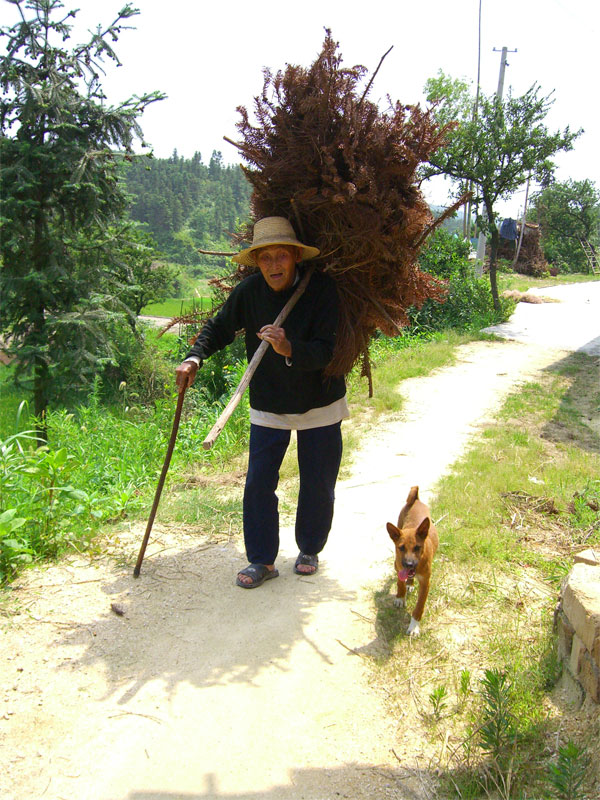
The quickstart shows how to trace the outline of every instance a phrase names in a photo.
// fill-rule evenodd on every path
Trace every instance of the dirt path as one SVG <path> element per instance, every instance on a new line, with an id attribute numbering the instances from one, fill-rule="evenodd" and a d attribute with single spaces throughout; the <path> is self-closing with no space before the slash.
<path id="1" fill-rule="evenodd" d="M 368 661 L 356 655 L 376 650 L 372 597 L 391 572 L 392 553 L 384 522 L 395 518 L 410 486 L 418 482 L 424 499 L 511 390 L 566 354 L 511 340 L 462 346 L 456 366 L 401 384 L 407 402 L 402 417 L 368 433 L 350 478 L 339 483 L 334 527 L 317 577 L 300 578 L 291 572 L 296 553 L 291 526 L 283 529 L 279 578 L 252 592 L 233 586 L 234 573 L 244 561 L 239 540 L 207 545 L 185 531 L 158 528 L 138 581 L 131 579 L 131 568 L 144 527 L 124 532 L 115 546 L 129 555 L 128 563 L 110 557 L 72 558 L 46 569 L 32 571 L 13 588 L 16 614 L 3 618 L 0 671 L 4 707 L 0 708 L 0 793 L 4 800 L 43 798 L 80 800 L 209 800 L 376 798 L 423 800 L 433 797 L 434 777 L 422 757 L 422 742 L 409 738 L 386 709 L 385 696 L 371 685 Z"/>

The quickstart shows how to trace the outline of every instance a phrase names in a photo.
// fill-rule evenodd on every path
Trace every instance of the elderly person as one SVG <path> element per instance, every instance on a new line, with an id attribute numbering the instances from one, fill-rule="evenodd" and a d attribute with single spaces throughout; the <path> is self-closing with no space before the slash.
<path id="1" fill-rule="evenodd" d="M 274 565 L 279 548 L 279 523 L 277 489 L 280 466 L 290 441 L 291 431 L 296 429 L 300 484 L 294 533 L 299 550 L 294 569 L 300 575 L 314 574 L 318 568 L 318 555 L 325 546 L 333 518 L 334 492 L 342 454 L 341 421 L 348 417 L 344 378 L 325 377 L 323 373 L 333 354 L 338 316 L 338 297 L 333 279 L 316 270 L 305 291 L 280 328 L 271 324 L 292 295 L 302 273 L 300 262 L 319 256 L 319 250 L 300 242 L 287 218 L 266 216 L 255 224 L 252 245 L 234 256 L 235 263 L 259 268 L 235 287 L 218 313 L 207 322 L 183 363 L 175 371 L 179 392 L 192 384 L 199 366 L 212 354 L 232 342 L 238 330 L 244 329 L 248 362 L 263 339 L 270 344 L 250 381 L 249 390 L 251 424 L 248 467 L 243 504 L 244 539 L 249 565 L 238 573 L 236 583 L 243 588 L 254 588 L 279 574 Z"/>

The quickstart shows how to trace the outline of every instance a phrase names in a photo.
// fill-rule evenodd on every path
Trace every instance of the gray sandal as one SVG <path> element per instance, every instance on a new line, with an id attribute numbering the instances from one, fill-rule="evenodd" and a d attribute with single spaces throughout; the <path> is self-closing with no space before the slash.
<path id="1" fill-rule="evenodd" d="M 250 564 L 245 569 L 240 570 L 236 579 L 236 584 L 241 587 L 249 589 L 258 587 L 267 580 L 278 577 L 279 573 L 277 569 L 269 570 L 267 566 L 260 564 Z M 252 583 L 246 583 L 240 580 L 239 575 L 244 575 L 252 579 Z"/>
<path id="2" fill-rule="evenodd" d="M 313 575 L 317 572 L 319 560 L 317 555 L 311 555 L 299 553 L 294 566 L 294 573 L 305 576 Z M 298 565 L 302 565 L 314 567 L 314 569 L 309 572 L 301 571 L 298 569 Z"/>

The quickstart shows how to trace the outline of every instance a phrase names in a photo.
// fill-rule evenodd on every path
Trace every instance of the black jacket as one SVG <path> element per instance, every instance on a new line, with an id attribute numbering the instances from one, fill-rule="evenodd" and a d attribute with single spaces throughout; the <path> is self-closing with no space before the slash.
<path id="1" fill-rule="evenodd" d="M 287 366 L 285 357 L 278 354 L 269 345 L 252 378 L 249 387 L 251 408 L 276 413 L 303 413 L 311 409 L 326 406 L 345 395 L 345 382 L 343 378 L 325 378 L 322 372 L 332 358 L 335 343 L 339 302 L 334 280 L 317 270 L 312 276 L 305 291 L 282 325 L 292 346 L 291 366 Z M 270 288 L 260 273 L 255 273 L 242 281 L 234 288 L 220 311 L 206 323 L 188 355 L 194 355 L 203 360 L 232 342 L 237 331 L 245 329 L 246 354 L 249 362 L 261 342 L 256 334 L 265 324 L 272 324 L 296 288 L 276 292 Z"/>

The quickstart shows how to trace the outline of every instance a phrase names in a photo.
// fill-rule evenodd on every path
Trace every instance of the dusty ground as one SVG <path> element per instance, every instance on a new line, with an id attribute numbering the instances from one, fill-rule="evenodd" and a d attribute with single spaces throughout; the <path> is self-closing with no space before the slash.
<path id="1" fill-rule="evenodd" d="M 395 519 L 410 486 L 419 483 L 422 498 L 428 500 L 439 477 L 453 464 L 508 393 L 566 354 L 531 342 L 501 341 L 470 344 L 460 349 L 458 365 L 401 385 L 407 403 L 401 416 L 366 434 L 351 476 L 339 484 L 334 527 L 317 576 L 302 579 L 291 572 L 296 552 L 290 525 L 283 530 L 279 578 L 252 592 L 234 587 L 234 575 L 244 561 L 240 538 L 224 535 L 221 542 L 208 543 L 196 532 L 157 525 L 138 581 L 131 576 L 144 525 L 122 530 L 111 555 L 68 558 L 59 564 L 26 573 L 13 588 L 1 626 L 0 794 L 4 800 L 211 800 L 362 799 L 423 800 L 436 797 L 436 750 L 429 741 L 404 730 L 402 711 L 391 714 L 384 687 L 374 687 L 368 655 L 377 651 L 372 593 L 386 584 L 391 572 L 392 550 L 384 522 Z M 455 647 L 467 649 L 470 643 L 455 631 Z M 421 627 L 436 625 L 435 613 L 426 614 Z M 434 657 L 421 676 L 436 666 Z"/>

